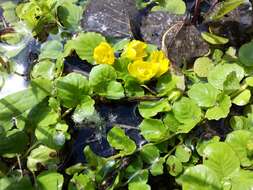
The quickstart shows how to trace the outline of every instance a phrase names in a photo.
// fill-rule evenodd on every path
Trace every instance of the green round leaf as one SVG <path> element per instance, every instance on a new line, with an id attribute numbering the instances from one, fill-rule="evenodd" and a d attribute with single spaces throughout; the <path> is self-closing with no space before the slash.
<path id="1" fill-rule="evenodd" d="M 197 83 L 193 85 L 188 92 L 188 96 L 196 102 L 199 106 L 204 107 L 210 107 L 215 105 L 218 94 L 220 93 L 219 90 L 218 90 L 208 83 Z"/>
<path id="2" fill-rule="evenodd" d="M 241 47 L 239 50 L 239 58 L 240 62 L 246 66 L 253 66 L 253 53 L 252 55 L 253 47 L 253 41 L 248 43 L 247 43 L 242 46 Z"/>
<path id="3" fill-rule="evenodd" d="M 181 145 L 177 146 L 175 153 L 175 156 L 182 162 L 187 162 L 189 161 L 192 154 L 191 149 L 184 145 Z"/>
<path id="4" fill-rule="evenodd" d="M 109 85 L 108 83 L 106 94 L 105 94 L 108 99 L 119 99 L 124 97 L 125 96 L 124 91 L 124 89 L 121 83 L 116 81 L 111 81 L 110 83 L 109 81 Z"/>
<path id="5" fill-rule="evenodd" d="M 167 168 L 168 172 L 169 170 L 170 175 L 174 176 L 178 176 L 183 170 L 183 168 L 182 164 L 179 159 L 175 156 L 171 155 L 172 156 L 169 156 L 166 162 Z"/>
<path id="6" fill-rule="evenodd" d="M 216 142 L 206 146 L 205 150 L 204 148 L 203 163 L 204 165 L 216 172 L 220 179 L 222 179 L 229 176 L 240 169 L 240 163 L 239 159 L 236 154 L 233 150 L 227 143 L 221 142 Z"/>
<path id="7" fill-rule="evenodd" d="M 63 50 L 63 46 L 61 42 L 56 40 L 52 40 L 50 41 L 46 41 L 46 42 L 42 44 L 41 48 L 41 52 L 39 56 L 39 60 L 46 59 L 57 59 L 61 54 Z"/>
<path id="8" fill-rule="evenodd" d="M 160 153 L 159 149 L 155 146 L 151 144 L 147 144 L 145 145 L 141 148 L 140 154 L 142 159 L 142 160 L 149 164 L 151 164 L 157 159 L 160 157 Z"/>
<path id="9" fill-rule="evenodd" d="M 209 72 L 210 71 L 212 70 L 214 66 L 212 60 L 210 58 L 206 57 L 201 57 L 197 59 L 196 59 L 194 63 L 194 67 L 193 68 L 195 73 L 200 77 L 207 77 Z"/>
<path id="10" fill-rule="evenodd" d="M 253 187 L 253 172 L 251 171 L 244 170 L 240 170 L 240 171 L 235 173 L 232 178 L 231 181 L 232 186 L 231 190 L 251 190 Z"/>
<path id="11" fill-rule="evenodd" d="M 251 87 L 253 87 L 253 77 L 247 77 L 245 80 L 246 84 Z"/>
<path id="12" fill-rule="evenodd" d="M 162 140 L 168 136 L 169 135 L 168 130 L 168 129 L 163 123 L 161 120 L 153 119 L 144 119 L 140 125 L 141 134 L 143 135 L 146 140 L 154 142 L 158 142 Z"/>
<path id="13" fill-rule="evenodd" d="M 198 123 L 201 119 L 201 110 L 194 101 L 188 98 L 184 97 L 179 100 L 179 101 L 174 103 L 173 106 L 172 110 L 176 119 L 181 123 L 186 124 L 194 122 L 194 123 Z"/>
<path id="14" fill-rule="evenodd" d="M 46 78 L 50 80 L 54 79 L 55 75 L 55 64 L 49 60 L 43 60 L 45 61 L 41 61 L 36 64 L 33 68 L 32 73 L 31 71 L 31 76 L 34 78 L 40 78 L 38 77 Z"/>
<path id="15" fill-rule="evenodd" d="M 228 113 L 229 115 L 230 108 L 232 104 L 231 103 L 230 97 L 227 95 L 221 94 L 218 98 L 218 100 L 215 106 L 208 109 L 205 115 L 205 117 L 209 120 L 219 120 L 219 119 L 227 117 Z"/>
<path id="16" fill-rule="evenodd" d="M 232 100 L 232 104 L 233 103 L 239 106 L 243 106 L 249 103 L 249 101 L 251 97 L 251 91 L 248 89 L 246 89 L 243 91 Z"/>
<path id="17" fill-rule="evenodd" d="M 157 1 L 159 2 L 158 6 L 155 7 L 151 10 L 154 11 L 164 11 L 174 14 L 181 14 L 181 15 L 185 13 L 186 9 L 186 5 L 184 1 L 182 0 L 172 0 L 168 1 Z"/>

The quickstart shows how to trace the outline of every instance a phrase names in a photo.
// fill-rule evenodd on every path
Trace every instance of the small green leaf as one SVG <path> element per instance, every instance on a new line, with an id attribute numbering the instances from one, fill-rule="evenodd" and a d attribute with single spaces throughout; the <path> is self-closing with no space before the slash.
<path id="1" fill-rule="evenodd" d="M 204 152 L 203 154 L 205 148 L 210 144 L 215 142 L 219 142 L 220 141 L 220 137 L 216 136 L 213 137 L 213 138 L 209 140 L 205 140 L 201 139 L 198 143 L 196 147 L 196 149 L 199 155 L 202 156 L 203 156 Z"/>
<path id="2" fill-rule="evenodd" d="M 95 108 L 94 106 L 95 102 L 90 96 L 83 96 L 81 102 L 76 108 L 72 116 L 74 122 L 79 123 L 80 123 L 86 118 L 94 114 Z"/>
<path id="3" fill-rule="evenodd" d="M 143 118 L 148 118 L 152 117 L 156 115 L 160 112 L 166 112 L 171 110 L 171 107 L 166 99 L 161 99 L 163 100 L 155 101 L 142 101 L 138 106 L 139 112 Z"/>
<path id="4" fill-rule="evenodd" d="M 227 143 L 221 142 L 215 142 L 217 143 L 212 143 L 206 146 L 205 150 L 204 148 L 203 164 L 211 169 L 216 172 L 220 179 L 222 179 L 229 176 L 240 169 L 240 163 L 239 159 L 236 154 L 233 150 Z"/>
<path id="5" fill-rule="evenodd" d="M 158 6 L 155 7 L 151 10 L 154 11 L 164 11 L 174 14 L 178 14 L 183 15 L 185 13 L 186 9 L 186 5 L 184 1 L 182 0 L 172 0 L 168 1 L 164 0 L 159 0 L 158 2 Z"/>
<path id="6" fill-rule="evenodd" d="M 169 134 L 168 129 L 163 123 L 162 121 L 155 119 L 144 119 L 140 125 L 139 124 L 140 131 L 141 129 L 141 134 L 143 135 L 146 140 L 153 142 L 158 142 L 162 140 L 167 137 L 168 137 Z"/>
<path id="7" fill-rule="evenodd" d="M 198 165 L 191 167 L 187 168 L 183 175 L 178 179 L 179 183 L 182 184 L 183 190 L 222 190 L 220 180 L 215 172 L 210 168 L 203 165 Z"/>
<path id="8" fill-rule="evenodd" d="M 164 170 L 163 165 L 165 161 L 164 158 L 160 158 L 156 160 L 152 163 L 150 170 L 150 173 L 154 176 L 162 175 L 163 173 L 163 168 Z"/>
<path id="9" fill-rule="evenodd" d="M 209 72 L 208 77 L 208 82 L 213 86 L 218 89 L 223 90 L 223 86 L 225 81 L 226 81 L 227 77 L 230 73 L 234 71 L 236 74 L 237 79 L 240 81 L 244 78 L 245 73 L 243 68 L 240 66 L 236 64 L 230 64 L 224 63 L 226 64 L 218 64 L 218 65 L 214 67 L 214 69 Z"/>
<path id="10" fill-rule="evenodd" d="M 49 60 L 45 60 L 38 62 L 33 68 L 33 69 L 31 73 L 32 78 L 40 78 L 38 77 L 46 78 L 50 80 L 53 80 L 55 76 L 55 64 Z"/>
<path id="11" fill-rule="evenodd" d="M 70 181 L 68 188 L 70 190 L 77 190 L 82 189 L 93 190 L 97 189 L 95 187 L 95 184 L 92 178 L 87 174 L 81 174 L 75 173 L 71 180 Z"/>
<path id="12" fill-rule="evenodd" d="M 69 55 L 73 50 L 75 50 L 77 54 L 82 60 L 87 60 L 89 63 L 94 64 L 93 53 L 94 50 L 100 43 L 105 41 L 105 38 L 101 35 L 97 33 L 92 32 L 88 32 L 86 33 L 81 33 L 75 38 L 69 41 L 65 44 L 64 51 L 64 55 L 65 57 Z"/>
<path id="13" fill-rule="evenodd" d="M 221 44 L 225 44 L 229 42 L 229 39 L 224 37 L 219 36 L 211 33 L 206 32 L 202 32 L 201 34 L 202 38 L 208 42 L 209 43 L 214 45 Z"/>
<path id="14" fill-rule="evenodd" d="M 52 171 L 47 171 L 40 173 L 37 177 L 37 181 L 38 185 L 41 190 L 61 190 L 62 188 L 64 179 L 62 175 L 56 172 Z"/>
<path id="15" fill-rule="evenodd" d="M 159 149 L 155 146 L 151 144 L 148 144 L 144 145 L 141 149 L 140 153 L 142 160 L 149 164 L 153 164 L 151 163 L 155 162 L 155 160 L 159 159 L 160 155 L 160 153 Z"/>
<path id="16" fill-rule="evenodd" d="M 189 91 L 188 92 L 188 96 L 192 99 L 201 107 L 210 107 L 215 105 L 218 94 L 220 93 L 219 90 L 218 90 L 208 83 L 197 83 L 193 85 L 192 85 Z"/>
<path id="17" fill-rule="evenodd" d="M 124 97 L 125 96 L 124 91 L 124 89 L 121 83 L 116 81 L 111 81 L 110 83 L 109 81 L 106 92 L 106 97 L 109 99 L 120 99 Z"/>
<path id="18" fill-rule="evenodd" d="M 189 161 L 192 154 L 191 149 L 184 145 L 181 145 L 177 146 L 175 153 L 175 156 L 182 162 L 187 162 Z"/>
<path id="19" fill-rule="evenodd" d="M 170 156 L 169 156 L 166 162 L 167 168 L 168 172 L 169 170 L 170 175 L 174 176 L 178 176 L 183 170 L 183 167 L 181 162 L 176 156 L 172 155 Z"/>
<path id="20" fill-rule="evenodd" d="M 168 74 L 164 75 L 162 75 L 158 80 L 156 85 L 156 89 L 161 97 L 162 96 L 163 96 L 167 94 L 173 90 L 177 88 L 177 79 L 171 75 L 170 74 L 166 75 Z"/>
<path id="21" fill-rule="evenodd" d="M 63 26 L 67 28 L 72 30 L 78 27 L 80 20 L 82 16 L 82 13 L 83 11 L 81 6 L 78 6 L 70 2 L 64 1 L 57 9 L 57 15 L 59 18 L 59 19 Z"/>
<path id="22" fill-rule="evenodd" d="M 236 72 L 235 71 L 231 72 L 230 74 L 228 74 L 226 79 L 223 84 L 224 92 L 228 94 L 230 94 L 234 92 L 235 91 L 240 89 L 240 82 L 236 76 Z"/>
<path id="23" fill-rule="evenodd" d="M 111 146 L 120 151 L 119 154 L 122 156 L 130 155 L 130 154 L 134 153 L 134 152 L 136 148 L 135 142 L 128 137 L 125 133 L 124 130 L 118 127 L 114 127 L 108 132 L 107 137 L 107 139 Z"/>
<path id="24" fill-rule="evenodd" d="M 102 64 L 92 68 L 92 69 L 89 76 L 89 82 L 94 91 L 99 94 L 106 95 L 107 89 L 108 84 L 112 81 L 115 81 L 117 77 L 116 71 L 115 70 L 112 66 L 104 64 Z"/>
<path id="25" fill-rule="evenodd" d="M 247 77 L 245 80 L 246 84 L 251 87 L 253 87 L 253 77 Z"/>
<path id="26" fill-rule="evenodd" d="M 227 117 L 228 113 L 229 115 L 230 108 L 232 104 L 231 103 L 230 97 L 227 95 L 221 94 L 218 98 L 218 100 L 215 106 L 208 109 L 205 115 L 205 117 L 209 120 L 219 120 L 219 119 Z"/>
<path id="27" fill-rule="evenodd" d="M 89 92 L 89 85 L 88 81 L 83 75 L 76 73 L 73 72 L 63 77 L 58 78 L 56 82 L 56 86 L 57 96 L 61 101 L 64 106 L 68 108 L 74 107 L 81 103 L 83 96 L 88 94 Z"/>
<path id="28" fill-rule="evenodd" d="M 46 59 L 57 59 L 59 55 L 63 50 L 63 46 L 61 42 L 56 40 L 52 40 L 50 41 L 46 41 L 46 42 L 42 44 L 41 48 L 41 52 L 39 56 L 39 60 Z"/>
<path id="29" fill-rule="evenodd" d="M 242 169 L 238 172 L 234 173 L 234 174 L 231 179 L 231 182 L 232 186 L 231 190 L 240 190 L 238 189 L 243 190 L 249 190 L 253 188 L 253 175 L 252 171 L 246 170 L 242 170 Z"/>
<path id="30" fill-rule="evenodd" d="M 57 157 L 57 151 L 55 150 L 42 145 L 41 145 L 37 148 L 33 149 L 27 159 L 27 166 L 29 170 L 33 172 L 38 170 L 37 166 L 39 166 L 39 164 L 45 167 L 52 168 L 56 168 L 57 165 L 55 164 L 58 164 L 59 160 Z"/>
<path id="31" fill-rule="evenodd" d="M 195 60 L 193 69 L 196 74 L 200 77 L 207 77 L 209 72 L 210 71 L 212 70 L 214 66 L 212 60 L 210 58 L 206 57 L 201 57 Z"/>
<path id="32" fill-rule="evenodd" d="M 184 97 L 179 100 L 179 101 L 174 103 L 173 106 L 172 110 L 176 119 L 181 123 L 186 124 L 194 122 L 194 123 L 198 123 L 201 119 L 201 110 L 194 101 L 188 98 Z"/>
<path id="33" fill-rule="evenodd" d="M 249 103 L 249 101 L 251 97 L 251 91 L 248 89 L 246 89 L 243 91 L 232 100 L 232 103 L 237 105 L 240 106 L 244 106 Z"/>
<path id="34" fill-rule="evenodd" d="M 248 43 L 247 43 L 241 46 L 239 50 L 239 59 L 242 64 L 246 66 L 253 66 L 253 57 L 252 53 L 253 47 L 253 41 Z"/>
<path id="35" fill-rule="evenodd" d="M 128 186 L 128 190 L 141 190 L 139 189 L 144 190 L 151 190 L 151 187 L 147 184 L 143 182 L 132 182 L 134 183 L 129 183 Z"/>

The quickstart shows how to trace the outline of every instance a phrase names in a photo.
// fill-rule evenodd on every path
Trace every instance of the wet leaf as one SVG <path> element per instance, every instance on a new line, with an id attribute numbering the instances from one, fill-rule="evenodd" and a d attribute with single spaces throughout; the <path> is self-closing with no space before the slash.
<path id="1" fill-rule="evenodd" d="M 107 135 L 107 139 L 111 146 L 118 150 L 119 150 L 119 154 L 122 156 L 130 155 L 131 154 L 135 151 L 136 147 L 135 142 L 128 137 L 125 133 L 124 130 L 118 127 L 113 127 L 109 132 Z"/>
<path id="2" fill-rule="evenodd" d="M 229 176 L 235 172 L 239 171 L 240 167 L 240 163 L 239 159 L 236 154 L 231 147 L 227 144 L 223 142 L 218 142 L 210 144 L 204 149 L 203 164 L 206 166 L 216 172 L 220 179 L 224 178 Z"/>
<path id="3" fill-rule="evenodd" d="M 246 89 L 243 91 L 232 100 L 232 103 L 237 105 L 239 106 L 243 106 L 249 103 L 249 101 L 251 97 L 251 91 L 248 89 Z"/>
<path id="4" fill-rule="evenodd" d="M 201 107 L 210 107 L 215 105 L 218 95 L 221 92 L 208 83 L 197 83 L 193 85 L 192 85 L 189 91 L 188 92 L 188 96 L 193 100 Z"/>
<path id="5" fill-rule="evenodd" d="M 63 176 L 59 173 L 52 171 L 47 171 L 40 173 L 37 177 L 37 181 L 38 185 L 41 190 L 53 190 L 51 189 L 57 190 L 61 190 L 63 185 L 63 180 L 64 182 Z"/>
<path id="6" fill-rule="evenodd" d="M 219 94 L 218 100 L 215 106 L 208 109 L 205 115 L 205 117 L 209 120 L 219 120 L 219 119 L 227 117 L 228 113 L 229 115 L 230 108 L 232 104 L 231 103 L 230 97 L 227 95 L 221 94 L 220 96 Z"/>

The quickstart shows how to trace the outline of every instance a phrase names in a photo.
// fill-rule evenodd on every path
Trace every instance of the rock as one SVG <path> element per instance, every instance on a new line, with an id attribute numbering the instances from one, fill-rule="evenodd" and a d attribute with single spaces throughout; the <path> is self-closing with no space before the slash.
<path id="1" fill-rule="evenodd" d="M 99 32 L 106 36 L 112 37 L 123 38 L 132 36 L 131 29 L 131 17 L 135 17 L 133 15 L 137 14 L 137 10 L 135 6 L 135 0 L 92 0 L 87 6 L 85 11 L 83 15 L 82 24 L 83 29 L 87 31 Z"/>
<path id="2" fill-rule="evenodd" d="M 141 31 L 142 37 L 146 42 L 155 44 L 156 45 L 159 47 L 161 47 L 162 37 L 165 32 L 177 22 L 179 21 L 183 21 L 185 17 L 172 14 L 170 14 L 163 12 L 158 11 L 156 12 L 150 12 L 146 17 L 142 19 L 141 27 Z"/>

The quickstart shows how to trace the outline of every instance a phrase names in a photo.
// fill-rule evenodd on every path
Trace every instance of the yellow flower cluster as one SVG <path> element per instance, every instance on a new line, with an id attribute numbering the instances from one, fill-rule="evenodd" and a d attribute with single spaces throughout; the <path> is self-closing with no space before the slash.
<path id="1" fill-rule="evenodd" d="M 170 62 L 166 57 L 162 51 L 158 51 L 158 50 L 152 52 L 150 56 L 147 58 L 148 55 L 146 51 L 147 47 L 147 44 L 143 42 L 136 40 L 134 40 L 127 44 L 122 53 L 121 57 L 129 59 L 131 62 L 128 66 L 128 70 L 130 75 L 136 78 L 141 82 L 144 82 L 149 80 L 153 78 L 154 77 L 159 77 L 168 71 L 170 63 Z M 113 64 L 115 60 L 114 51 L 112 47 L 106 42 L 101 42 L 94 50 L 93 55 L 94 59 L 97 64 L 107 64 L 111 65 Z"/>
<path id="2" fill-rule="evenodd" d="M 112 65 L 114 63 L 115 59 L 114 51 L 112 47 L 106 42 L 102 42 L 94 49 L 93 56 L 94 59 L 97 64 L 107 64 Z"/>
<path id="3" fill-rule="evenodd" d="M 128 65 L 128 70 L 130 74 L 131 75 L 136 78 L 141 82 L 144 82 L 149 80 L 154 77 L 159 77 L 163 74 L 168 71 L 170 63 L 170 62 L 166 57 L 162 51 L 153 51 L 150 56 L 147 62 L 143 60 L 147 55 L 146 50 L 147 46 L 148 45 L 144 43 L 136 40 L 134 40 L 128 44 L 123 52 L 123 56 L 128 58 L 133 61 L 133 62 Z"/>

